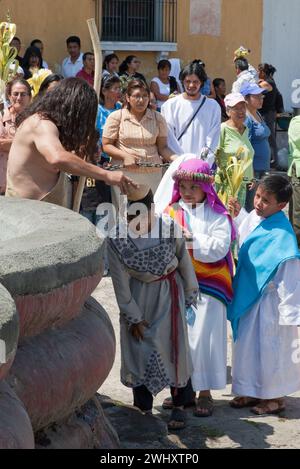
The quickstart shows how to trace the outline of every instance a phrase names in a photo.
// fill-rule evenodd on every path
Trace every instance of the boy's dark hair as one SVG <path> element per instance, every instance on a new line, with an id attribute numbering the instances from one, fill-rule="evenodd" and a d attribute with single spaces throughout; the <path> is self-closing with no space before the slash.
<path id="1" fill-rule="evenodd" d="M 271 175 L 263 178 L 258 184 L 258 186 L 261 186 L 265 191 L 274 195 L 278 203 L 288 203 L 292 197 L 293 191 L 292 185 L 286 177 L 279 175 Z"/>
<path id="2" fill-rule="evenodd" d="M 198 77 L 202 84 L 204 84 L 207 79 L 207 76 L 205 71 L 202 65 L 200 65 L 197 61 L 186 66 L 180 73 L 180 80 L 183 84 L 183 82 L 187 76 L 195 74 Z"/>
<path id="3" fill-rule="evenodd" d="M 21 45 L 21 41 L 19 37 L 15 36 L 14 36 L 12 40 L 13 42 L 13 40 L 19 42 Z"/>
<path id="4" fill-rule="evenodd" d="M 221 78 L 215 78 L 213 81 L 213 85 L 216 89 L 217 88 L 219 87 L 221 83 L 225 83 L 225 79 Z"/>
<path id="5" fill-rule="evenodd" d="M 37 43 L 41 43 L 43 42 L 39 39 L 35 39 L 31 41 L 30 46 L 31 47 L 35 47 L 36 42 Z"/>
<path id="6" fill-rule="evenodd" d="M 81 41 L 79 37 L 77 36 L 71 36 L 67 38 L 66 43 L 67 45 L 71 43 L 77 43 L 81 48 Z"/>
<path id="7" fill-rule="evenodd" d="M 241 72 L 247 70 L 248 70 L 249 66 L 247 59 L 243 58 L 239 58 L 234 61 L 236 69 L 240 70 Z"/>

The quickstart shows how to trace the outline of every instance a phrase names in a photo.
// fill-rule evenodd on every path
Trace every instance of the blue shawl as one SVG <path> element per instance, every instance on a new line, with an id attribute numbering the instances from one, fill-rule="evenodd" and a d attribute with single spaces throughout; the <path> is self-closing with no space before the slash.
<path id="1" fill-rule="evenodd" d="M 232 303 L 228 305 L 227 312 L 227 316 L 232 326 L 234 340 L 236 340 L 239 320 L 243 315 L 250 311 L 253 306 L 261 297 L 266 286 L 274 277 L 278 268 L 283 262 L 293 258 L 300 258 L 300 253 L 292 226 L 282 211 L 280 211 L 263 220 L 251 233 L 245 240 L 240 249 L 237 270 L 233 283 L 233 289 L 234 293 Z"/>

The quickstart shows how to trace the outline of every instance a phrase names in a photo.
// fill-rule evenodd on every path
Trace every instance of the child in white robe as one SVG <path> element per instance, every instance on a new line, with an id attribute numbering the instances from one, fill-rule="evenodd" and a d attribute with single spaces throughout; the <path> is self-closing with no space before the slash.
<path id="1" fill-rule="evenodd" d="M 185 234 L 191 240 L 189 251 L 201 292 L 201 297 L 198 301 L 196 311 L 190 313 L 188 320 L 188 335 L 194 370 L 191 378 L 193 390 L 199 392 L 196 402 L 195 416 L 202 417 L 210 416 L 213 411 L 213 400 L 211 394 L 211 389 L 222 389 L 226 387 L 227 343 L 226 305 L 232 300 L 232 261 L 230 249 L 231 242 L 235 236 L 230 215 L 219 199 L 213 187 L 213 180 L 209 164 L 199 159 L 190 159 L 181 163 L 174 175 L 172 201 L 165 211 L 182 227 Z M 164 408 L 168 407 L 168 400 L 164 401 Z"/>
<path id="2" fill-rule="evenodd" d="M 289 222 L 282 211 L 292 197 L 292 187 L 286 178 L 278 175 L 270 175 L 260 182 L 255 195 L 254 204 L 255 209 L 249 214 L 242 209 L 236 220 L 239 225 L 239 241 L 240 249 L 237 271 L 234 281 L 234 301 L 228 308 L 228 318 L 232 323 L 234 339 L 232 374 L 232 392 L 237 395 L 230 403 L 233 408 L 252 407 L 253 412 L 258 415 L 279 413 L 285 409 L 284 396 L 300 390 L 300 365 L 297 353 L 297 348 L 299 343 L 297 325 L 300 325 L 300 256 L 295 235 Z M 237 215 L 240 209 L 238 202 L 232 199 L 230 205 Z"/>

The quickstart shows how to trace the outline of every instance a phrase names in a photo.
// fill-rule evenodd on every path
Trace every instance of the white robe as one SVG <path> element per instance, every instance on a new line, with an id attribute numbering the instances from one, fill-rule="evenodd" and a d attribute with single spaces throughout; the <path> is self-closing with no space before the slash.
<path id="1" fill-rule="evenodd" d="M 222 389 L 226 387 L 227 341 L 227 331 L 226 308 L 222 302 L 208 295 L 201 293 L 201 298 L 197 303 L 196 319 L 193 325 L 188 325 L 188 333 L 190 349 L 194 371 L 192 375 L 192 384 L 195 391 L 214 389 Z M 180 205 L 189 215 L 189 227 L 193 235 L 193 250 L 195 259 L 207 263 L 217 262 L 225 257 L 229 250 L 231 242 L 231 227 L 227 216 L 218 214 L 212 210 L 206 201 L 198 205 L 197 209 L 192 209 L 180 200 Z"/>
<path id="2" fill-rule="evenodd" d="M 282 263 L 273 279 L 267 286 L 262 296 L 252 309 L 240 319 L 238 330 L 238 337 L 233 347 L 232 382 L 232 392 L 237 395 L 249 396 L 264 399 L 278 398 L 295 392 L 300 389 L 300 368 L 298 332 L 297 325 L 300 325 L 300 259 L 293 259 Z M 262 220 L 253 210 L 249 215 L 242 214 L 239 221 L 240 245 Z"/>

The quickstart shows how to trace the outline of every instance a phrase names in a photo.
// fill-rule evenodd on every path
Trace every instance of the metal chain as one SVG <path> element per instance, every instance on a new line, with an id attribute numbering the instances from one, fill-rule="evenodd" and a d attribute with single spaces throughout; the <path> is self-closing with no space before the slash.
<path id="1" fill-rule="evenodd" d="M 139 167 L 152 168 L 166 168 L 170 166 L 170 163 L 153 163 L 139 162 L 135 165 Z M 114 171 L 119 170 L 126 169 L 126 166 L 117 164 L 113 164 L 115 165 L 104 166 L 103 169 L 110 171 Z"/>

